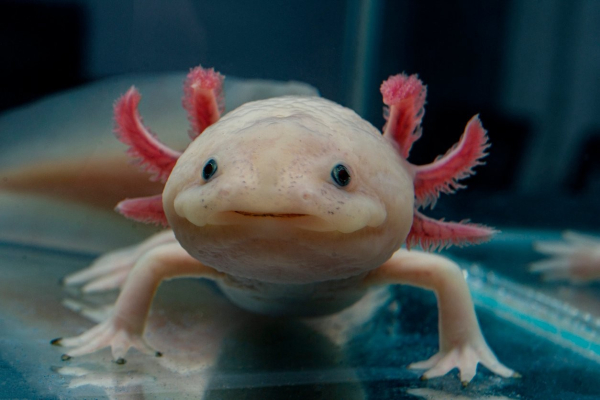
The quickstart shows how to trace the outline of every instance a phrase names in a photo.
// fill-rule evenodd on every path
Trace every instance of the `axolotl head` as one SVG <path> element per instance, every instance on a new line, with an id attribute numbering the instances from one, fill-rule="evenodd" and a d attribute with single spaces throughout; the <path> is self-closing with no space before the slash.
<path id="1" fill-rule="evenodd" d="M 347 278 L 374 269 L 384 262 L 402 245 L 412 225 L 414 196 L 413 177 L 407 164 L 387 137 L 351 110 L 321 98 L 281 97 L 246 104 L 229 113 L 203 131 L 179 158 L 163 191 L 163 207 L 168 221 L 181 245 L 194 257 L 207 265 L 230 275 L 276 283 L 306 283 Z"/>
<path id="2" fill-rule="evenodd" d="M 143 124 L 137 108 L 141 96 L 133 87 L 115 103 L 116 134 L 129 148 L 128 152 L 159 180 L 168 180 L 162 195 L 124 200 L 117 207 L 118 211 L 135 220 L 170 225 L 182 246 L 194 257 L 209 266 L 236 277 L 276 283 L 302 284 L 356 277 L 381 265 L 406 241 L 407 247 L 418 245 L 426 249 L 481 242 L 490 239 L 495 230 L 478 225 L 429 219 L 417 209 L 435 203 L 440 195 L 464 187 L 459 181 L 469 176 L 486 155 L 487 136 L 477 116 L 470 119 L 459 142 L 443 156 L 426 165 L 414 165 L 406 161 L 413 143 L 420 137 L 426 89 L 416 75 L 399 74 L 388 79 L 381 86 L 387 121 L 382 133 L 347 108 L 320 98 L 282 97 L 248 103 L 224 116 L 222 87 L 223 76 L 211 69 L 196 67 L 190 71 L 185 82 L 183 103 L 192 127 L 190 134 L 195 139 L 183 154 L 160 143 Z"/>

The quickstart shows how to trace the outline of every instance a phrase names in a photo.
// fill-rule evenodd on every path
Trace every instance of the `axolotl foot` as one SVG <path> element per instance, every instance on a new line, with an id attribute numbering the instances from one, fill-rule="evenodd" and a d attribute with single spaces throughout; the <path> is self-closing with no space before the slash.
<path id="1" fill-rule="evenodd" d="M 530 271 L 536 273 L 542 274 L 542 278 L 547 281 L 566 280 L 578 284 L 586 283 L 600 279 L 600 238 L 581 234 L 570 231 L 567 231 L 562 234 L 564 241 L 560 242 L 549 241 L 545 242 L 534 242 L 534 249 L 539 252 L 550 257 L 530 264 Z"/>
<path id="2" fill-rule="evenodd" d="M 452 349 L 439 352 L 427 360 L 413 363 L 408 366 L 409 369 L 427 369 L 420 379 L 425 380 L 445 375 L 454 368 L 459 368 L 460 380 L 464 386 L 468 385 L 475 375 L 479 362 L 486 367 L 492 372 L 506 378 L 512 377 L 519 378 L 520 374 L 500 363 L 481 336 L 481 340 L 478 340 L 453 347 Z"/>
<path id="3" fill-rule="evenodd" d="M 439 318 L 439 352 L 427 360 L 408 365 L 412 369 L 428 369 L 421 378 L 428 379 L 445 375 L 454 368 L 459 368 L 460 378 L 465 386 L 474 378 L 479 362 L 491 371 L 503 377 L 516 377 L 515 372 L 500 363 L 486 342 L 479 326 L 470 293 L 463 273 L 457 264 L 450 259 L 437 255 L 415 251 L 408 251 L 401 249 L 395 253 L 393 257 L 377 269 L 372 271 L 364 280 L 367 285 L 401 283 L 432 290 L 437 294 Z"/>
<path id="4" fill-rule="evenodd" d="M 145 323 L 155 291 L 163 280 L 178 277 L 199 277 L 211 279 L 220 279 L 221 274 L 215 270 L 202 264 L 189 255 L 174 239 L 172 231 L 163 232 L 166 243 L 161 243 L 140 255 L 128 274 L 123 286 L 122 290 L 108 319 L 79 336 L 69 338 L 52 340 L 52 344 L 73 348 L 67 352 L 66 358 L 88 354 L 110 346 L 114 360 L 118 363 L 124 363 L 124 357 L 128 350 L 132 347 L 148 355 L 158 356 L 162 354 L 151 347 L 143 338 Z M 152 240 L 156 240 L 157 235 L 142 244 L 146 245 Z"/>
<path id="5" fill-rule="evenodd" d="M 121 323 L 115 318 L 109 318 L 109 319 L 97 325 L 89 330 L 78 336 L 67 338 L 60 338 L 52 340 L 50 344 L 71 348 L 62 357 L 63 362 L 74 357 L 81 356 L 95 352 L 106 347 L 110 347 L 114 361 L 118 364 L 125 364 L 125 355 L 130 348 L 134 348 L 148 355 L 159 357 L 163 354 L 154 349 L 144 340 L 140 334 L 135 333 L 128 329 L 126 324 Z"/>

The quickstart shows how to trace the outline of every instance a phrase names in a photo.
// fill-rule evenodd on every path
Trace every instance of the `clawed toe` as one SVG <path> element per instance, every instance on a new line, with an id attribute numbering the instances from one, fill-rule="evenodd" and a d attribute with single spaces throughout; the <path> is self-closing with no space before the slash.
<path id="1" fill-rule="evenodd" d="M 125 355 L 132 346 L 144 354 L 159 357 L 163 355 L 148 345 L 140 335 L 130 332 L 125 328 L 116 326 L 112 320 L 107 320 L 78 336 L 69 338 L 60 338 L 54 339 L 49 343 L 59 346 L 63 346 L 69 348 L 68 352 L 62 356 L 61 360 L 65 361 L 71 358 L 93 353 L 106 347 L 110 347 L 113 358 L 117 364 L 121 365 L 125 363 Z"/>
<path id="2" fill-rule="evenodd" d="M 476 374 L 478 364 L 480 363 L 494 373 L 506 378 L 514 377 L 516 378 L 521 376 L 513 370 L 508 368 L 499 362 L 490 350 L 486 348 L 477 350 L 470 347 L 466 347 L 461 349 L 457 348 L 444 352 L 439 352 L 429 359 L 411 364 L 407 367 L 413 369 L 428 369 L 421 377 L 421 380 L 427 380 L 445 375 L 453 369 L 458 368 L 462 385 L 467 386 L 472 380 Z"/>
<path id="3" fill-rule="evenodd" d="M 438 353 L 426 360 L 421 361 L 412 363 L 407 366 L 408 369 L 429 369 L 436 365 L 438 363 L 442 356 L 440 353 Z M 426 379 L 428 378 L 423 378 Z"/>

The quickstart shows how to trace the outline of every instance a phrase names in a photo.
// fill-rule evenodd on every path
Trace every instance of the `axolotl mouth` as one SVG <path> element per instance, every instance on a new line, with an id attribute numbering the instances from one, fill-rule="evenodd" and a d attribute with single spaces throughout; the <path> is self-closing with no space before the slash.
<path id="1" fill-rule="evenodd" d="M 300 213 L 253 212 L 249 211 L 234 210 L 230 211 L 222 211 L 211 214 L 206 220 L 206 225 L 235 225 L 264 224 L 267 226 L 285 226 L 308 230 L 325 232 L 326 231 L 334 231 L 339 229 L 331 222 L 319 217 L 308 214 Z"/>
<path id="2" fill-rule="evenodd" d="M 232 211 L 235 213 L 250 217 L 262 217 L 283 218 L 292 218 L 305 217 L 309 215 L 305 214 L 301 214 L 283 213 L 256 213 L 240 211 Z"/>
<path id="3" fill-rule="evenodd" d="M 258 229 L 266 229 L 271 232 L 280 229 L 298 229 L 319 232 L 331 232 L 352 233 L 367 227 L 378 227 L 386 221 L 387 212 L 384 206 L 370 198 L 355 196 L 352 202 L 346 202 L 346 208 L 342 210 L 324 205 L 320 207 L 313 207 L 314 211 L 303 205 L 286 204 L 282 206 L 268 201 L 248 201 L 244 199 L 236 201 L 216 201 L 210 202 L 205 193 L 199 193 L 202 188 L 193 187 L 178 193 L 173 202 L 174 212 L 180 217 L 199 227 L 210 225 L 223 226 L 231 226 L 235 225 L 254 226 Z"/>

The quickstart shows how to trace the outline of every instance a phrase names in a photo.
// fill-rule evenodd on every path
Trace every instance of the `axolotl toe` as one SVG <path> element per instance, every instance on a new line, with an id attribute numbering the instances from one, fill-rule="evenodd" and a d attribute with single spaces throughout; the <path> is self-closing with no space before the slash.
<path id="1" fill-rule="evenodd" d="M 426 370 L 424 379 L 443 375 L 457 366 L 463 382 L 468 383 L 475 374 L 479 361 L 497 374 L 507 377 L 516 374 L 497 360 L 482 336 L 463 274 L 455 263 L 441 256 L 401 248 L 402 244 L 430 249 L 487 241 L 495 231 L 479 225 L 438 221 L 424 216 L 418 209 L 435 203 L 441 193 L 453 193 L 486 154 L 487 136 L 477 116 L 470 120 L 457 146 L 429 165 L 417 166 L 406 161 L 412 145 L 420 136 L 426 89 L 416 76 L 396 75 L 381 86 L 387 121 L 382 133 L 351 110 L 323 98 L 287 96 L 248 103 L 223 116 L 222 75 L 199 66 L 191 71 L 184 85 L 184 106 L 188 113 L 193 141 L 183 153 L 170 149 L 158 141 L 143 124 L 137 110 L 140 96 L 133 87 L 115 103 L 116 136 L 129 146 L 129 151 L 156 179 L 167 181 L 162 195 L 124 200 L 116 209 L 126 216 L 139 221 L 160 223 L 173 229 L 159 234 L 136 247 L 105 255 L 89 268 L 66 278 L 67 285 L 85 283 L 88 290 L 122 288 L 111 318 L 81 335 L 54 342 L 71 348 L 68 356 L 79 356 L 110 346 L 115 359 L 122 360 L 130 346 L 149 354 L 158 354 L 143 339 L 145 320 L 155 292 L 162 279 L 195 276 L 214 280 L 232 302 L 250 311 L 272 315 L 311 316 L 335 313 L 358 301 L 371 286 L 401 283 L 433 290 L 438 298 L 441 349 L 432 358 L 409 366 Z"/>
<path id="2" fill-rule="evenodd" d="M 548 281 L 559 281 L 563 280 L 575 284 L 584 284 L 594 282 L 600 280 L 600 238 L 571 231 L 566 231 L 562 233 L 563 241 L 542 241 L 534 242 L 534 249 L 540 253 L 551 257 L 531 263 L 530 272 L 541 274 L 542 279 Z"/>

